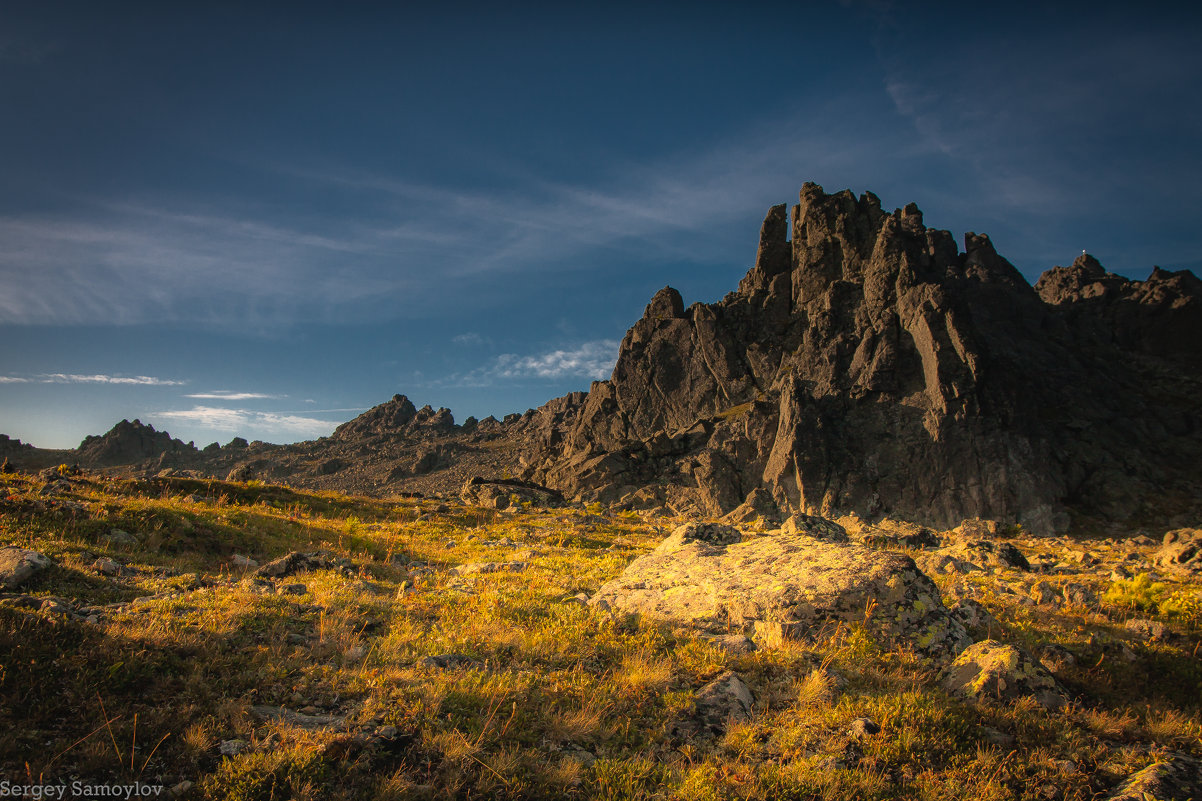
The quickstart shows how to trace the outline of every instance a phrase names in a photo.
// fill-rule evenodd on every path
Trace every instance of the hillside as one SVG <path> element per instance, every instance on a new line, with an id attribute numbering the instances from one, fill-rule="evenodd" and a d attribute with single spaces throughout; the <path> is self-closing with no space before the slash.
<path id="1" fill-rule="evenodd" d="M 712 529 L 689 527 L 660 542 L 681 520 L 514 503 L 505 510 L 419 499 L 371 499 L 264 484 L 178 478 L 128 480 L 66 470 L 6 475 L 0 488 L 0 562 L 27 548 L 29 573 L 0 594 L 0 773 L 12 783 L 144 784 L 181 798 L 872 798 L 1085 799 L 1146 790 L 1170 799 L 1173 776 L 1196 769 L 1202 754 L 1202 594 L 1185 561 L 1167 561 L 1160 541 L 1033 539 L 982 528 L 933 533 L 900 523 L 861 528 L 845 517 L 850 544 L 834 522 L 796 518 L 784 530 L 712 528 L 730 543 L 688 551 L 710 555 L 797 541 L 813 552 L 836 549 L 841 559 L 917 560 L 939 590 L 925 602 L 966 642 L 1003 641 L 1041 660 L 1022 669 L 1047 681 L 1033 697 L 1010 696 L 1005 680 L 976 695 L 955 683 L 965 665 L 918 639 L 894 640 L 889 591 L 829 625 L 797 629 L 723 622 L 723 633 L 623 612 L 622 576 Z"/>

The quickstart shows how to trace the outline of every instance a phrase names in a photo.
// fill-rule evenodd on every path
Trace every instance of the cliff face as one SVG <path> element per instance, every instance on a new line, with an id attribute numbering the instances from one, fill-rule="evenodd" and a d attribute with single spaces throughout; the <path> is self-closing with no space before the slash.
<path id="1" fill-rule="evenodd" d="M 612 377 L 557 417 L 558 436 L 539 436 L 529 476 L 583 497 L 641 505 L 664 503 L 714 514 L 730 511 L 757 489 L 766 490 L 782 512 L 887 514 L 943 526 L 977 515 L 1047 531 L 1065 528 L 1071 512 L 1114 522 L 1152 514 L 1166 497 L 1198 498 L 1200 438 L 1196 343 L 1202 342 L 1202 283 L 1189 273 L 1156 272 L 1143 283 L 1108 274 L 1090 256 L 1046 274 L 1033 289 L 983 235 L 968 233 L 961 251 L 948 231 L 927 228 L 916 205 L 886 213 L 874 195 L 829 194 L 807 183 L 795 207 L 771 207 L 763 224 L 756 261 L 736 291 L 716 304 L 684 305 L 675 289 L 661 289 L 626 336 Z"/>

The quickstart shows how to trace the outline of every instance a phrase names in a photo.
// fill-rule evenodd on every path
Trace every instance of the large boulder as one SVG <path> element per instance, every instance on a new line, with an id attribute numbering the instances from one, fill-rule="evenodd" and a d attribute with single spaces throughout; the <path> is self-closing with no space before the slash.
<path id="1" fill-rule="evenodd" d="M 737 530 L 727 526 L 690 524 L 679 528 L 653 551 L 633 561 L 619 577 L 602 586 L 589 604 L 689 626 L 708 633 L 741 632 L 767 638 L 798 638 L 832 632 L 839 624 L 865 623 L 873 635 L 937 658 L 948 658 L 970 644 L 969 636 L 943 605 L 934 583 L 904 554 L 874 551 L 857 546 L 823 541 L 799 534 L 780 534 L 744 540 Z"/>
<path id="2" fill-rule="evenodd" d="M 529 502 L 537 506 L 561 506 L 564 499 L 558 491 L 534 483 L 511 479 L 489 479 L 477 476 L 465 481 L 460 493 L 461 499 L 466 503 L 489 508 L 507 508 L 515 497 L 521 502 Z"/>

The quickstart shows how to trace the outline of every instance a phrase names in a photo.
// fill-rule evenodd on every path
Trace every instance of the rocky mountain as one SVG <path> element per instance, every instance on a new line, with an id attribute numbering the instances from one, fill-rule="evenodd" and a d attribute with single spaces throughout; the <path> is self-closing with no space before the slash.
<path id="1" fill-rule="evenodd" d="M 124 421 L 106 435 L 86 439 L 77 452 L 82 464 L 181 468 L 221 477 L 262 478 L 309 487 L 366 493 L 455 492 L 472 476 L 531 481 L 579 500 L 710 516 L 782 518 L 793 513 L 899 518 L 944 529 L 978 516 L 1042 533 L 1064 530 L 1071 522 L 1123 527 L 1190 525 L 1202 510 L 1202 282 L 1190 273 L 1154 270 L 1145 282 L 1110 274 L 1089 254 L 1043 275 L 1033 288 L 982 234 L 967 233 L 961 249 L 948 231 L 928 227 L 915 204 L 887 213 L 873 194 L 828 193 L 806 183 L 795 206 L 772 206 L 762 225 L 755 262 L 736 290 L 717 303 L 684 305 L 680 293 L 668 286 L 657 293 L 624 338 L 612 377 L 523 413 L 456 424 L 448 409 L 419 408 L 401 394 L 339 427 L 331 437 L 285 447 L 241 441 L 199 452 L 148 426 Z"/>
<path id="2" fill-rule="evenodd" d="M 1143 283 L 1106 273 L 1092 256 L 1049 271 L 1034 288 L 994 249 L 987 236 L 968 233 L 961 251 L 948 231 L 928 228 L 914 204 L 887 214 L 874 194 L 828 193 L 807 183 L 793 209 L 775 205 L 764 220 L 756 262 L 736 291 L 717 303 L 684 307 L 679 293 L 668 287 L 657 293 L 625 338 L 611 380 L 597 383 L 550 437 L 542 436 L 530 475 L 575 496 L 629 504 L 692 507 L 713 515 L 729 512 L 757 492 L 767 493 L 781 512 L 899 517 L 946 527 L 971 516 L 1016 523 L 1037 531 L 1064 530 L 1073 516 L 1127 522 L 1169 513 L 1199 499 L 1202 435 L 1196 343 L 1202 342 L 1202 283 L 1191 274 L 1156 271 Z"/>

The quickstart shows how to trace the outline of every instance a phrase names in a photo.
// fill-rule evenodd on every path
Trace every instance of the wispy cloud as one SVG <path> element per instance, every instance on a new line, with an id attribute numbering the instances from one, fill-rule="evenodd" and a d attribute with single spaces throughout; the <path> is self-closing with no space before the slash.
<path id="1" fill-rule="evenodd" d="M 149 416 L 153 419 L 165 421 L 169 425 L 174 421 L 218 431 L 247 433 L 253 431 L 293 436 L 297 435 L 314 437 L 328 435 L 336 427 L 337 423 L 299 415 L 205 406 L 196 406 L 191 409 L 161 411 Z"/>
<path id="2" fill-rule="evenodd" d="M 451 341 L 455 344 L 465 346 L 474 346 L 484 344 L 486 340 L 480 334 L 473 332 L 466 332 L 452 337 Z"/>
<path id="3" fill-rule="evenodd" d="M 519 356 L 512 354 L 501 354 L 489 371 L 493 376 L 506 379 L 532 377 L 554 379 L 568 377 L 580 377 L 594 379 L 606 379 L 612 371 L 617 358 L 619 343 L 615 340 L 601 340 L 589 342 L 570 350 L 556 350 L 537 355 Z"/>
<path id="4" fill-rule="evenodd" d="M 0 383 L 80 384 L 136 385 L 141 386 L 181 386 L 188 382 L 180 380 L 165 379 L 148 376 L 124 376 L 100 374 L 75 374 L 52 373 L 29 376 L 0 376 Z"/>
<path id="5" fill-rule="evenodd" d="M 497 356 L 488 364 L 464 373 L 456 373 L 431 382 L 422 382 L 431 386 L 484 387 L 506 382 L 515 382 L 528 379 L 551 380 L 570 378 L 597 380 L 608 378 L 616 363 L 619 341 L 606 339 L 588 342 L 572 348 L 558 349 L 527 355 L 507 353 Z"/>
<path id="6" fill-rule="evenodd" d="M 258 399 L 281 399 L 287 397 L 286 395 L 279 395 L 251 392 L 217 391 L 210 391 L 212 392 L 187 394 L 183 396 L 192 399 L 222 400 L 235 401 Z"/>
<path id="7" fill-rule="evenodd" d="M 733 141 L 713 142 L 656 162 L 616 164 L 593 183 L 572 184 L 525 174 L 507 183 L 453 189 L 340 167 L 298 169 L 284 164 L 269 169 L 320 197 L 338 190 L 354 211 L 313 220 L 293 210 L 221 200 L 222 213 L 193 201 L 154 197 L 119 202 L 83 198 L 74 214 L 0 216 L 0 323 L 125 324 L 166 321 L 249 328 L 279 328 L 300 321 L 339 323 L 429 313 L 433 307 L 461 305 L 466 297 L 446 291 L 448 281 L 473 281 L 482 290 L 465 299 L 518 292 L 523 280 L 550 273 L 560 276 L 589 271 L 616 258 L 726 264 L 736 252 L 750 262 L 754 242 L 731 243 L 715 236 L 714 226 L 744 217 L 793 194 L 811 169 L 790 176 L 781 164 L 855 164 L 865 149 L 876 149 L 884 137 L 869 126 L 848 125 L 861 139 L 833 137 L 823 120 L 844 116 L 835 111 L 806 120 L 763 120 Z"/>

